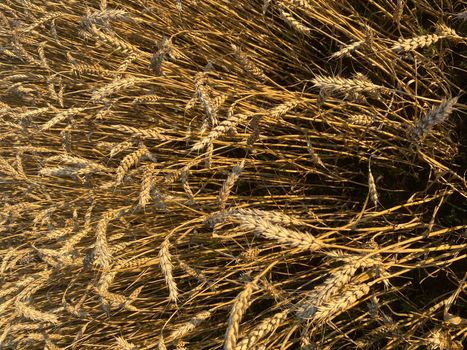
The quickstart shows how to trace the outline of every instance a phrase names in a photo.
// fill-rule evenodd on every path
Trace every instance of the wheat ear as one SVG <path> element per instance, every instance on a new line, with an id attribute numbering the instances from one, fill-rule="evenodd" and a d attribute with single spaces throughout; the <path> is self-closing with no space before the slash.
<path id="1" fill-rule="evenodd" d="M 109 268 L 112 258 L 107 239 L 107 228 L 110 221 L 114 219 L 116 215 L 113 211 L 109 211 L 103 214 L 97 225 L 96 232 L 95 257 L 95 263 L 100 266 L 105 270 Z"/>
<path id="2" fill-rule="evenodd" d="M 369 293 L 370 289 L 369 285 L 363 284 L 349 284 L 343 292 L 343 293 L 328 301 L 329 302 L 319 307 L 315 314 L 313 316 L 313 322 L 317 323 L 329 321 L 343 312 L 347 310 L 356 302 Z"/>
<path id="3" fill-rule="evenodd" d="M 378 94 L 382 92 L 387 92 L 390 90 L 384 87 L 374 84 L 367 78 L 360 74 L 355 78 L 351 79 L 339 77 L 329 77 L 318 75 L 312 80 L 315 87 L 319 88 L 322 92 L 327 93 L 343 93 L 349 95 L 357 95 L 363 93 Z"/>
<path id="4" fill-rule="evenodd" d="M 164 275 L 166 283 L 168 287 L 169 291 L 169 300 L 177 304 L 178 296 L 178 291 L 176 283 L 172 273 L 173 268 L 170 251 L 169 252 L 170 244 L 169 239 L 165 239 L 161 244 L 159 253 L 160 263 L 161 269 Z"/>
<path id="5" fill-rule="evenodd" d="M 242 64 L 243 69 L 249 73 L 254 77 L 261 81 L 267 80 L 268 78 L 265 74 L 262 69 L 257 66 L 250 58 L 239 49 L 236 45 L 232 44 L 231 46 L 235 53 L 236 57 Z"/>
<path id="6" fill-rule="evenodd" d="M 130 343 L 122 337 L 115 337 L 117 344 L 119 350 L 136 350 L 138 349 L 134 344 Z"/>
<path id="7" fill-rule="evenodd" d="M 178 340 L 184 337 L 192 331 L 203 322 L 211 316 L 211 311 L 202 311 L 196 315 L 187 322 L 182 324 L 172 331 L 170 335 L 167 338 L 168 341 L 173 341 Z"/>
<path id="8" fill-rule="evenodd" d="M 291 26 L 295 30 L 304 34 L 309 34 L 311 30 L 311 29 L 303 24 L 298 20 L 290 13 L 283 8 L 279 9 L 281 16 L 285 22 Z"/>
<path id="9" fill-rule="evenodd" d="M 301 302 L 300 310 L 297 313 L 300 318 L 306 319 L 312 317 L 322 305 L 326 304 L 342 290 L 345 286 L 349 284 L 356 272 L 360 268 L 369 267 L 381 264 L 377 259 L 371 257 L 369 258 L 352 257 L 352 258 L 347 259 L 347 263 L 330 277 L 324 281 L 325 282 L 312 290 L 305 301 Z"/>
<path id="10" fill-rule="evenodd" d="M 249 282 L 245 287 L 237 296 L 231 309 L 224 341 L 224 350 L 233 350 L 236 348 L 237 340 L 239 332 L 239 327 L 243 316 L 251 303 L 251 296 L 255 288 L 255 284 L 253 282 Z"/>
<path id="11" fill-rule="evenodd" d="M 418 123 L 413 130 L 414 133 L 418 141 L 422 141 L 435 125 L 439 124 L 446 120 L 453 111 L 453 109 L 456 104 L 458 100 L 458 97 L 443 99 L 440 105 L 431 109 L 427 114 L 420 119 Z"/>
<path id="12" fill-rule="evenodd" d="M 131 167 L 136 165 L 141 158 L 149 152 L 146 146 L 142 145 L 141 147 L 134 152 L 124 157 L 116 171 L 116 175 L 115 186 L 117 186 L 122 183 L 125 176 L 128 172 Z"/>
<path id="13" fill-rule="evenodd" d="M 225 209 L 225 205 L 229 197 L 231 190 L 237 181 L 243 169 L 245 164 L 245 160 L 243 160 L 233 168 L 231 172 L 227 178 L 224 182 L 220 190 L 218 195 L 218 199 L 219 205 L 221 210 Z"/>
<path id="14" fill-rule="evenodd" d="M 59 123 L 81 112 L 85 110 L 84 108 L 71 108 L 69 109 L 61 112 L 47 122 L 43 125 L 42 126 L 40 130 L 45 131 L 49 129 Z"/>
<path id="15" fill-rule="evenodd" d="M 229 130 L 233 129 L 241 122 L 247 119 L 247 115 L 241 114 L 236 114 L 223 121 L 212 129 L 207 136 L 193 145 L 192 150 L 199 150 L 213 143 L 213 141 L 217 139 L 221 136 L 226 134 Z"/>
<path id="16" fill-rule="evenodd" d="M 152 164 L 147 165 L 144 171 L 141 185 L 141 189 L 139 197 L 139 204 L 143 209 L 150 202 L 151 198 L 151 191 L 154 184 L 154 182 L 155 164 L 151 163 Z"/>
<path id="17" fill-rule="evenodd" d="M 119 131 L 132 134 L 133 136 L 137 136 L 142 138 L 145 139 L 153 139 L 162 141 L 166 141 L 173 140 L 173 138 L 161 134 L 159 129 L 155 128 L 151 128 L 143 129 L 133 127 L 124 125 L 113 125 L 112 127 Z"/>
<path id="18" fill-rule="evenodd" d="M 59 320 L 55 314 L 43 312 L 38 310 L 34 309 L 22 302 L 17 300 L 15 303 L 16 311 L 22 316 L 30 320 L 35 321 L 55 324 L 59 324 Z"/>
<path id="19" fill-rule="evenodd" d="M 250 332 L 239 342 L 235 348 L 235 350 L 246 350 L 253 349 L 256 345 L 256 343 L 260 340 L 266 335 L 273 332 L 286 320 L 289 311 L 287 308 L 286 310 L 279 312 L 274 315 L 270 317 L 265 319 Z"/>
<path id="20" fill-rule="evenodd" d="M 299 248 L 305 250 L 311 250 L 313 251 L 318 250 L 324 247 L 324 243 L 318 239 L 309 234 L 275 225 L 270 222 L 266 219 L 261 217 L 246 216 L 241 221 L 241 229 L 253 230 L 257 233 L 269 239 L 273 239 L 286 245 Z"/>

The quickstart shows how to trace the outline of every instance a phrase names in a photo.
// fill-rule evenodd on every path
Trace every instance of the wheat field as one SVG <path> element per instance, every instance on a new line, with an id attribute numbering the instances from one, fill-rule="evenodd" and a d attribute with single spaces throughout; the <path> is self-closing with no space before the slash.
<path id="1" fill-rule="evenodd" d="M 467 133 L 465 96 L 467 16 L 465 2 L 452 0 L 184 0 L 1 0 L 0 11 L 0 349 L 118 349 L 123 350 L 170 349 L 279 350 L 292 349 L 461 349 L 467 337 L 467 180 Z"/>

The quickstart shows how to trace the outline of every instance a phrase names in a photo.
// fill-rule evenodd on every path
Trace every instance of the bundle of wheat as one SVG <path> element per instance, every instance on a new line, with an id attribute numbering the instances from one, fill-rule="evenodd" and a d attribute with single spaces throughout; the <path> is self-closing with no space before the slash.
<path id="1" fill-rule="evenodd" d="M 465 102 L 462 98 L 465 45 L 465 9 L 454 0 L 285 0 L 263 1 L 53 0 L 5 0 L 0 2 L 0 348 L 5 349 L 387 349 L 460 349 L 465 340 L 467 192 L 465 174 Z"/>

